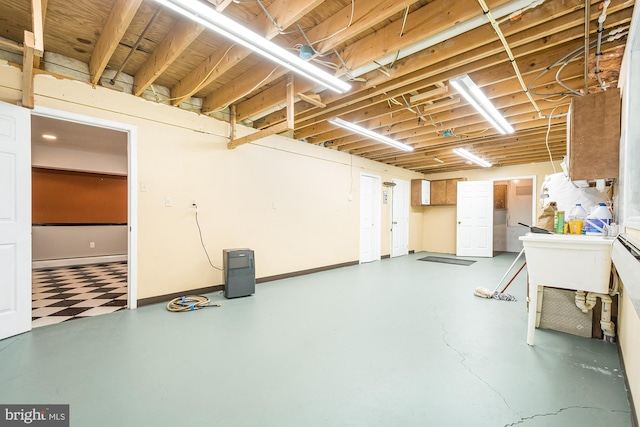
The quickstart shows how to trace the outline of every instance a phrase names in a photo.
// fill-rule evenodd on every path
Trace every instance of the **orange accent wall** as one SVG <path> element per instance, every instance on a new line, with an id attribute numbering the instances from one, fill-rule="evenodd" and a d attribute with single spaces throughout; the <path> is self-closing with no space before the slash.
<path id="1" fill-rule="evenodd" d="M 128 192 L 127 177 L 111 175 L 36 168 L 32 168 L 32 224 L 45 224 L 49 223 L 72 224 L 127 223 Z"/>

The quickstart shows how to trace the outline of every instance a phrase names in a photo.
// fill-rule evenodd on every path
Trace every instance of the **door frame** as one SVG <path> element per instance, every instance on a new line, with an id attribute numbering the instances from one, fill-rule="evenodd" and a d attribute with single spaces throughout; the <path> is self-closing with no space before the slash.
<path id="1" fill-rule="evenodd" d="M 375 221 L 374 226 L 375 239 L 376 243 L 375 251 L 375 255 L 371 261 L 364 261 L 369 262 L 375 261 L 381 259 L 381 219 L 382 203 L 381 199 L 382 183 L 382 177 L 371 173 L 361 172 L 360 175 L 360 207 L 359 216 L 360 216 L 359 227 L 360 233 L 362 229 L 361 219 L 362 221 L 362 177 L 373 178 L 375 181 L 374 195 L 375 193 L 376 206 L 374 214 Z M 362 236 L 359 236 L 359 263 L 363 263 L 362 258 Z"/>
<path id="2" fill-rule="evenodd" d="M 127 178 L 128 184 L 128 255 L 127 296 L 128 309 L 137 309 L 137 236 L 138 232 L 137 219 L 138 215 L 137 190 L 138 186 L 137 149 L 137 127 L 127 124 L 46 107 L 35 106 L 32 111 L 32 115 L 67 121 L 125 132 L 127 133 L 128 167 L 128 174 Z"/>
<path id="3" fill-rule="evenodd" d="M 519 180 L 532 179 L 532 185 L 533 189 L 532 194 L 532 214 L 531 219 L 532 223 L 528 225 L 535 225 L 536 218 L 537 214 L 537 205 L 536 201 L 538 189 L 537 188 L 537 175 L 531 175 L 529 176 L 506 177 L 502 178 L 493 178 L 490 180 L 492 183 L 498 181 L 508 181 Z"/>

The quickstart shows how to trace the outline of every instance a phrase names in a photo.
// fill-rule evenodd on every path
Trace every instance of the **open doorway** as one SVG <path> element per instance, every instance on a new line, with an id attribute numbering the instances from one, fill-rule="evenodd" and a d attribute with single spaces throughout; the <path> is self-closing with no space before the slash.
<path id="1" fill-rule="evenodd" d="M 523 178 L 499 180 L 494 181 L 493 242 L 494 252 L 520 252 L 523 243 L 518 238 L 526 234 L 530 229 L 517 223 L 532 225 L 534 220 L 535 212 L 535 178 Z"/>
<path id="2" fill-rule="evenodd" d="M 111 313 L 126 308 L 136 308 L 131 302 L 130 276 L 131 184 L 129 177 L 131 137 L 125 129 L 116 129 L 91 125 L 92 118 L 84 118 L 87 122 L 46 115 L 33 114 L 31 122 L 32 138 L 32 327 L 44 326 L 70 320 Z"/>

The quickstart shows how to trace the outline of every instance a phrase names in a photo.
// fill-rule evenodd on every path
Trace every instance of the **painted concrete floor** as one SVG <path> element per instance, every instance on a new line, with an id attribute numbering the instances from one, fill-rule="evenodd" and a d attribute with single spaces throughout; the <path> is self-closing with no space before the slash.
<path id="1" fill-rule="evenodd" d="M 0 403 L 70 404 L 71 426 L 275 426 L 280 427 L 355 426 L 631 426 L 628 404 L 616 346 L 599 341 L 552 331 L 537 330 L 535 348 L 526 345 L 525 275 L 521 273 L 508 291 L 519 299 L 515 302 L 481 299 L 472 295 L 476 286 L 493 288 L 516 256 L 503 253 L 492 259 L 478 259 L 471 267 L 416 261 L 429 253 L 423 253 L 258 285 L 255 296 L 226 301 L 221 294 L 209 295 L 223 307 L 183 313 L 169 313 L 162 304 L 38 328 L 20 336 L 0 341 Z"/>

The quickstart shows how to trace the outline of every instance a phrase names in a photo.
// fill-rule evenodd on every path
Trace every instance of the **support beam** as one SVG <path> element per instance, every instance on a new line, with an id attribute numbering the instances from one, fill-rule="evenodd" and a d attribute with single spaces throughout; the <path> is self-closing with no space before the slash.
<path id="1" fill-rule="evenodd" d="M 34 54 L 39 57 L 42 57 L 44 51 L 43 34 L 44 17 L 43 12 L 43 0 L 32 0 L 32 25 L 34 41 Z M 46 0 L 44 0 L 44 8 L 46 8 Z"/>
<path id="2" fill-rule="evenodd" d="M 92 85 L 97 84 L 110 59 L 121 40 L 134 17 L 143 0 L 116 0 L 106 21 L 99 38 L 92 53 L 89 64 L 90 78 Z"/>
<path id="3" fill-rule="evenodd" d="M 34 68 L 40 68 L 40 61 L 44 54 L 44 46 L 43 39 L 44 41 L 43 31 L 45 15 L 47 4 L 47 0 L 32 0 L 32 28 L 34 36 Z"/>
<path id="4" fill-rule="evenodd" d="M 411 96 L 409 99 L 410 104 L 414 104 L 424 100 L 446 94 L 448 91 L 448 86 L 444 85 L 437 88 L 417 95 Z"/>
<path id="5" fill-rule="evenodd" d="M 34 74 L 33 61 L 35 49 L 35 42 L 34 33 L 25 30 L 24 35 L 23 68 L 22 83 L 22 106 L 31 109 L 34 107 L 34 93 L 33 78 Z"/>
<path id="6" fill-rule="evenodd" d="M 235 105 L 231 105 L 230 108 L 230 140 L 233 141 L 236 139 L 237 124 L 236 115 L 236 110 Z"/>
<path id="7" fill-rule="evenodd" d="M 353 19 L 350 26 L 346 27 L 351 20 L 351 3 L 341 10 L 305 33 L 309 41 L 324 40 L 315 47 L 319 52 L 326 52 L 355 36 L 359 33 L 392 16 L 414 2 L 415 0 L 371 0 L 355 8 Z M 253 69 L 238 78 L 242 83 L 233 88 L 227 86 L 207 97 L 203 103 L 203 113 L 214 111 L 245 96 L 247 92 L 264 81 L 269 82 L 285 74 L 288 70 L 278 69 L 272 74 L 273 67 L 271 63 L 257 69 Z M 281 98 L 274 98 L 271 94 L 275 93 L 282 94 L 282 88 L 278 87 L 264 96 L 259 95 L 239 104 L 238 113 L 240 120 L 250 117 L 255 111 L 267 109 L 277 104 Z M 306 92 L 316 87 L 316 83 L 308 82 L 298 83 L 299 92 Z M 304 37 L 300 36 L 297 40 L 289 43 L 293 45 L 297 43 L 302 44 L 308 43 Z"/>
<path id="8" fill-rule="evenodd" d="M 6 40 L 0 39 L 0 46 L 1 46 L 17 51 L 22 52 L 24 51 L 24 47 L 18 43 L 8 40 Z"/>
<path id="9" fill-rule="evenodd" d="M 288 80 L 286 94 L 286 102 L 287 118 L 286 122 L 289 129 L 294 129 L 294 77 L 291 75 L 289 75 Z"/>
<path id="10" fill-rule="evenodd" d="M 228 143 L 228 148 L 233 149 L 241 145 L 249 143 L 272 135 L 282 133 L 292 129 L 288 128 L 288 123 L 285 121 L 271 127 L 262 130 L 250 135 L 233 140 Z"/>
<path id="11" fill-rule="evenodd" d="M 140 96 L 179 56 L 204 30 L 204 26 L 187 19 L 180 19 L 174 26 L 169 33 L 156 48 L 134 77 L 133 94 L 136 96 Z"/>
<path id="12" fill-rule="evenodd" d="M 464 66 L 466 62 L 476 61 L 504 51 L 503 46 L 495 40 L 495 35 L 491 27 L 485 25 L 433 46 L 425 53 L 416 54 L 398 61 L 391 71 L 392 80 L 377 71 L 373 71 L 363 76 L 368 82 L 359 86 L 355 85 L 349 93 L 340 95 L 328 93 L 324 101 L 327 105 L 327 110 L 340 106 L 353 103 L 382 91 L 388 91 L 457 67 Z M 527 12 L 527 19 L 505 23 L 505 33 L 512 48 L 522 52 L 522 47 L 532 53 L 573 38 L 578 34 L 582 35 L 583 14 L 581 1 L 567 0 L 567 2 L 545 2 L 542 6 Z M 318 109 L 300 108 L 299 102 L 296 107 L 297 130 L 304 126 L 303 121 L 324 113 Z M 619 5 L 615 10 L 610 8 L 607 24 L 622 23 L 630 12 L 623 5 Z M 245 108 L 256 97 L 238 104 L 238 110 L 240 117 L 247 115 L 251 116 L 264 109 L 264 105 L 254 102 L 249 109 Z M 261 128 L 266 127 L 283 120 L 282 113 L 276 112 L 254 122 L 254 126 Z"/>
<path id="13" fill-rule="evenodd" d="M 178 105 L 204 87 L 210 84 L 227 71 L 239 63 L 253 52 L 249 48 L 235 46 L 230 42 L 219 48 L 201 63 L 190 73 L 171 89 L 172 105 Z M 272 3 L 269 7 L 269 13 L 275 22 L 282 28 L 287 28 L 292 25 L 315 7 L 321 4 L 323 0 L 284 0 Z M 265 14 L 260 14 L 247 25 L 255 32 L 264 36 L 268 41 L 280 34 L 278 30 Z M 231 99 L 223 101 L 223 105 L 217 104 L 206 107 L 203 104 L 203 113 L 216 111 L 236 100 Z"/>
<path id="14" fill-rule="evenodd" d="M 240 145 L 244 144 L 272 135 L 294 130 L 294 92 L 294 80 L 293 76 L 289 76 L 286 89 L 287 120 L 268 128 L 262 130 L 256 133 L 237 139 L 235 139 L 235 123 L 237 114 L 234 104 L 230 107 L 232 115 L 231 118 L 232 125 L 231 140 L 228 144 L 228 148 L 232 149 Z"/>
<path id="15" fill-rule="evenodd" d="M 298 95 L 301 100 L 309 103 L 320 108 L 325 108 L 326 106 L 327 105 L 322 102 L 320 95 L 313 93 L 299 93 Z"/>

